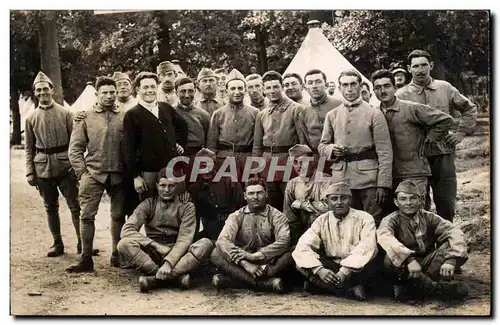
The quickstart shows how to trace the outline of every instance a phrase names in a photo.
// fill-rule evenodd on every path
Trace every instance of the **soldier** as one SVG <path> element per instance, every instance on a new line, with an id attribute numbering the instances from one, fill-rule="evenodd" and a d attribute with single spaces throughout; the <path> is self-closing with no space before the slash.
<path id="1" fill-rule="evenodd" d="M 337 183 L 330 186 L 324 193 L 328 199 L 329 211 L 319 216 L 310 227 L 300 238 L 292 255 L 299 271 L 303 273 L 308 279 L 304 284 L 304 290 L 311 292 L 325 292 L 337 295 L 346 295 L 361 301 L 366 299 L 365 287 L 373 278 L 375 270 L 375 258 L 377 254 L 376 229 L 374 219 L 369 213 L 351 208 L 352 195 L 347 183 Z"/>
<path id="2" fill-rule="evenodd" d="M 399 64 L 400 63 L 391 63 L 390 68 L 390 70 L 394 77 L 395 81 L 395 85 L 396 89 L 399 89 L 403 87 L 407 84 L 407 77 L 406 79 L 407 72 L 404 68 L 404 66 Z"/>
<path id="3" fill-rule="evenodd" d="M 432 175 L 428 161 L 423 155 L 424 145 L 429 142 L 438 142 L 445 137 L 453 122 L 451 116 L 437 109 L 421 104 L 398 99 L 395 95 L 396 91 L 394 76 L 389 70 L 382 69 L 372 73 L 372 81 L 375 93 L 380 102 L 380 107 L 386 118 L 390 132 L 394 158 L 393 167 L 393 183 L 392 188 L 396 188 L 401 181 L 409 179 L 416 183 L 419 188 L 421 194 L 425 196 L 427 191 L 428 177 Z"/>
<path id="4" fill-rule="evenodd" d="M 327 87 L 328 95 L 332 96 L 336 93 L 335 92 L 336 85 L 334 81 L 330 81 L 328 82 L 327 83 Z"/>
<path id="5" fill-rule="evenodd" d="M 197 80 L 198 88 L 201 92 L 201 96 L 194 105 L 203 109 L 208 112 L 211 117 L 213 112 L 219 108 L 223 105 L 222 101 L 217 97 L 217 77 L 214 72 L 210 69 L 206 68 L 202 68 L 198 75 Z"/>
<path id="6" fill-rule="evenodd" d="M 451 115 L 454 110 L 459 111 L 461 115 L 458 126 L 452 126 L 455 132 L 447 135 L 444 139 L 437 143 L 431 143 L 425 147 L 424 154 L 427 158 L 430 165 L 432 176 L 430 182 L 436 207 L 437 214 L 446 219 L 452 221 L 455 211 L 455 201 L 457 193 L 457 184 L 455 164 L 455 153 L 456 145 L 460 143 L 466 134 L 472 134 L 475 128 L 477 113 L 477 107 L 448 82 L 431 78 L 430 73 L 433 67 L 433 63 L 428 52 L 420 50 L 413 50 L 408 57 L 408 69 L 412 76 L 411 82 L 396 92 L 396 96 L 400 99 L 406 100 L 428 105 Z M 430 209 L 430 195 L 426 196 L 426 209 Z"/>
<path id="7" fill-rule="evenodd" d="M 310 103 L 308 101 L 303 95 L 304 87 L 301 76 L 296 73 L 288 73 L 283 76 L 283 88 L 286 95 L 291 99 L 297 103 L 301 105 L 306 106 Z"/>
<path id="8" fill-rule="evenodd" d="M 254 134 L 256 116 L 260 112 L 257 108 L 244 104 L 243 100 L 246 89 L 245 81 L 243 76 L 238 70 L 234 69 L 227 77 L 227 90 L 229 103 L 215 111 L 211 119 L 207 143 L 207 148 L 216 153 L 218 159 L 221 164 L 227 157 L 234 157 L 236 160 L 236 166 L 238 170 L 238 179 L 240 182 L 247 157 L 251 156 Z"/>
<path id="9" fill-rule="evenodd" d="M 372 95 L 370 89 L 370 85 L 365 81 L 364 80 L 361 84 L 361 94 L 362 98 L 365 102 L 369 103 Z"/>
<path id="10" fill-rule="evenodd" d="M 68 147 L 73 127 L 73 114 L 53 100 L 54 86 L 52 82 L 43 72 L 39 72 L 33 83 L 34 94 L 38 100 L 38 107 L 26 119 L 25 125 L 26 149 L 26 160 L 27 180 L 30 185 L 37 188 L 43 200 L 47 216 L 48 225 L 54 241 L 47 254 L 48 257 L 56 257 L 64 254 L 64 246 L 61 233 L 58 201 L 59 189 L 64 197 L 71 212 L 72 220 L 78 240 L 77 249 L 79 255 L 81 251 L 80 228 L 79 224 L 80 210 L 78 199 L 78 182 L 68 159 Z"/>
<path id="11" fill-rule="evenodd" d="M 220 234 L 212 253 L 211 260 L 219 269 L 221 273 L 214 275 L 212 283 L 219 290 L 223 288 L 244 286 L 249 284 L 253 289 L 282 293 L 284 289 L 280 274 L 292 264 L 292 259 L 289 251 L 290 237 L 288 225 L 285 215 L 266 203 L 267 193 L 265 180 L 258 178 L 250 178 L 246 184 L 245 197 L 248 205 L 230 214 Z"/>
<path id="12" fill-rule="evenodd" d="M 137 76 L 134 82 L 140 99 L 138 105 L 126 112 L 123 122 L 125 160 L 127 169 L 134 179 L 134 187 L 138 194 L 144 197 L 153 197 L 156 190 L 156 176 L 159 170 L 167 165 L 172 158 L 183 153 L 187 142 L 188 132 L 186 121 L 167 103 L 157 101 L 157 88 L 159 81 L 155 73 L 141 72 Z"/>
<path id="13" fill-rule="evenodd" d="M 328 112 L 340 105 L 342 101 L 334 97 L 328 95 L 326 89 L 326 75 L 320 70 L 314 69 L 307 72 L 304 77 L 305 86 L 311 98 L 309 103 L 305 108 L 301 116 L 300 124 L 308 145 L 316 155 L 318 152 L 318 148 L 325 121 L 326 115 Z M 328 169 L 328 166 L 325 166 L 325 173 Z"/>
<path id="14" fill-rule="evenodd" d="M 317 156 L 315 160 L 313 152 L 307 145 L 298 144 L 289 149 L 289 157 L 293 159 L 293 168 L 299 176 L 292 179 L 286 185 L 283 209 L 283 212 L 287 218 L 290 230 L 291 242 L 292 246 L 296 244 L 298 239 L 311 225 L 318 216 L 328 211 L 328 206 L 324 195 L 325 191 L 332 183 L 331 176 L 322 172 L 317 170 Z"/>
<path id="15" fill-rule="evenodd" d="M 125 113 L 116 106 L 116 82 L 108 77 L 98 77 L 96 83 L 97 96 L 98 100 L 92 110 L 88 110 L 84 119 L 75 123 L 69 145 L 69 160 L 80 182 L 79 197 L 82 209 L 81 218 L 81 236 L 83 249 L 81 257 L 77 263 L 68 267 L 66 272 L 93 272 L 92 252 L 95 229 L 95 219 L 103 193 L 105 189 L 111 200 L 110 214 L 111 218 L 112 255 L 110 261 L 111 266 L 119 266 L 119 257 L 116 246 L 120 238 L 120 232 L 125 220 L 124 209 L 124 196 L 122 183 L 123 179 L 124 165 L 121 152 L 121 147 L 123 136 L 123 121 Z"/>
<path id="16" fill-rule="evenodd" d="M 126 112 L 127 111 L 138 104 L 138 100 L 132 96 L 132 83 L 130 78 L 127 73 L 115 72 L 112 77 L 117 84 L 117 90 L 118 90 L 116 103 L 122 111 Z"/>
<path id="17" fill-rule="evenodd" d="M 263 110 L 265 108 L 269 105 L 269 99 L 264 96 L 263 89 L 262 77 L 257 74 L 251 74 L 245 78 L 249 95 L 250 101 L 249 105 L 258 108 L 259 110 Z"/>
<path id="18" fill-rule="evenodd" d="M 212 169 L 210 172 L 199 175 L 195 183 L 191 185 L 188 189 L 196 209 L 197 221 L 202 224 L 203 230 L 200 237 L 205 237 L 215 242 L 219 235 L 229 214 L 237 210 L 245 205 L 243 189 L 240 182 L 232 182 L 230 178 L 224 177 L 216 182 L 213 181 L 216 174 L 216 169 Z M 202 157 L 208 157 L 216 161 L 216 156 L 214 152 L 204 148 L 199 151 L 195 156 Z M 200 162 L 200 168 L 206 168 L 207 166 L 205 162 Z"/>
<path id="19" fill-rule="evenodd" d="M 176 77 L 186 77 L 186 75 L 181 66 L 179 60 L 173 59 L 175 60 L 171 60 L 172 64 L 174 64 L 176 73 Z"/>
<path id="20" fill-rule="evenodd" d="M 278 157 L 278 166 L 285 166 L 288 159 L 288 150 L 294 145 L 298 143 L 304 143 L 303 133 L 298 131 L 300 115 L 303 107 L 289 99 L 284 93 L 282 88 L 283 84 L 281 75 L 275 71 L 268 71 L 263 75 L 264 90 L 270 101 L 270 106 L 258 113 L 255 124 L 253 151 L 254 156 L 262 156 L 266 161 L 266 165 L 262 175 L 268 182 L 269 198 L 269 204 L 278 209 L 282 209 L 283 205 L 284 193 L 287 179 L 284 179 L 284 171 L 278 171 L 270 174 L 271 161 L 273 157 Z"/>
<path id="21" fill-rule="evenodd" d="M 226 86 L 227 82 L 226 77 L 227 79 L 228 71 L 224 68 L 219 68 L 214 71 L 218 81 L 217 84 L 218 84 L 217 95 L 218 100 L 221 102 L 221 106 L 227 104 L 228 102 L 227 91 Z"/>
<path id="22" fill-rule="evenodd" d="M 393 283 L 394 296 L 395 300 L 402 300 L 407 296 L 405 291 L 413 291 L 426 296 L 453 299 L 464 297 L 469 293 L 465 284 L 446 281 L 453 278 L 455 271 L 468 260 L 467 247 L 463 233 L 459 227 L 435 214 L 420 208 L 423 202 L 418 186 L 410 180 L 406 180 L 397 185 L 395 202 L 399 210 L 392 213 L 383 219 L 377 232 L 378 243 L 385 251 L 384 265 L 390 279 Z"/>
<path id="23" fill-rule="evenodd" d="M 319 153 L 332 162 L 332 178 L 344 178 L 349 185 L 353 195 L 352 208 L 363 210 L 371 214 L 377 223 L 382 219 L 382 206 L 386 199 L 392 184 L 392 172 L 393 154 L 389 131 L 386 120 L 382 112 L 363 101 L 360 95 L 361 75 L 355 70 L 342 71 L 339 77 L 339 89 L 345 99 L 341 105 L 327 113 L 324 127 L 319 147 Z"/>
<path id="24" fill-rule="evenodd" d="M 128 262 L 133 265 L 145 275 L 139 277 L 140 292 L 145 292 L 175 282 L 180 283 L 181 287 L 186 289 L 190 287 L 190 273 L 201 263 L 208 260 L 213 249 L 213 243 L 206 238 L 194 242 L 196 227 L 196 214 L 194 204 L 190 202 L 184 203 L 179 200 L 177 193 L 176 184 L 165 168 L 158 173 L 157 188 L 157 196 L 143 200 L 123 227 L 118 249 Z M 145 235 L 138 231 L 145 225 Z"/>
<path id="25" fill-rule="evenodd" d="M 179 100 L 175 91 L 174 84 L 175 80 L 177 76 L 177 67 L 173 63 L 168 61 L 165 61 L 160 63 L 157 67 L 157 75 L 159 79 L 160 86 L 157 92 L 157 100 L 160 102 L 165 102 L 172 106 L 177 105 Z"/>

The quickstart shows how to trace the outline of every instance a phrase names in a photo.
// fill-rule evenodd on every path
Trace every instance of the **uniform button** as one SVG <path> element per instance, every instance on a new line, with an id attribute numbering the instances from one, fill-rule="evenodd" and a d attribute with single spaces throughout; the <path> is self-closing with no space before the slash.
<path id="1" fill-rule="evenodd" d="M 350 130 L 349 132 L 348 130 L 347 134 L 351 134 Z"/>

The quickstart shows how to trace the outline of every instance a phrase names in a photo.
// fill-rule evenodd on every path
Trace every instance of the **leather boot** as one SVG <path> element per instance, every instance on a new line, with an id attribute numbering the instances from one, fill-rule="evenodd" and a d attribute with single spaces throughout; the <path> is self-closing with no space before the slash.
<path id="1" fill-rule="evenodd" d="M 352 287 L 351 287 L 346 290 L 346 296 L 355 299 L 359 301 L 366 301 L 367 299 L 367 297 L 363 286 L 361 285 L 356 285 Z"/>
<path id="2" fill-rule="evenodd" d="M 77 246 L 77 254 L 81 254 L 82 252 L 82 245 L 81 241 L 78 241 Z M 98 256 L 100 251 L 98 250 L 100 249 L 93 249 L 92 252 L 92 256 Z"/>
<path id="3" fill-rule="evenodd" d="M 121 258 L 117 251 L 113 251 L 111 256 L 110 259 L 110 266 L 112 267 L 116 267 L 116 268 L 120 267 L 120 264 Z"/>
<path id="4" fill-rule="evenodd" d="M 55 240 L 53 245 L 50 248 L 47 254 L 48 257 L 55 257 L 60 256 L 64 254 L 64 245 L 62 241 L 63 240 Z"/>
<path id="5" fill-rule="evenodd" d="M 222 289 L 233 288 L 235 289 L 240 288 L 246 288 L 247 286 L 246 284 L 240 281 L 234 279 L 229 276 L 225 275 L 221 273 L 218 273 L 213 276 L 212 281 L 212 285 L 216 288 L 218 292 Z"/>
<path id="6" fill-rule="evenodd" d="M 273 277 L 265 280 L 257 280 L 256 285 L 257 289 L 268 292 L 283 293 L 284 291 L 284 287 L 281 278 L 277 277 Z"/>
<path id="7" fill-rule="evenodd" d="M 436 291 L 434 292 L 434 296 L 445 300 L 458 300 L 468 295 L 468 289 L 465 284 L 454 281 L 449 282 L 447 281 L 438 281 L 436 284 Z"/>
<path id="8" fill-rule="evenodd" d="M 334 294 L 336 296 L 341 296 L 343 295 L 343 291 L 339 288 L 331 284 L 326 283 L 324 282 L 316 276 L 313 276 L 309 278 L 309 280 L 304 284 L 304 288 L 307 292 L 315 294 L 324 294 L 326 293 L 330 294 Z"/>
<path id="9" fill-rule="evenodd" d="M 191 287 L 191 283 L 190 274 L 184 274 L 177 278 L 177 280 L 182 290 L 183 289 L 188 289 Z"/>
<path id="10" fill-rule="evenodd" d="M 139 279 L 140 292 L 145 293 L 149 292 L 149 291 L 157 288 L 160 287 L 161 281 L 155 278 L 154 274 L 153 276 L 140 276 Z"/>
<path id="11" fill-rule="evenodd" d="M 76 273 L 93 272 L 94 270 L 94 266 L 93 262 L 92 257 L 81 256 L 80 260 L 75 264 L 72 265 L 67 268 L 66 269 L 67 272 L 72 273 Z"/>

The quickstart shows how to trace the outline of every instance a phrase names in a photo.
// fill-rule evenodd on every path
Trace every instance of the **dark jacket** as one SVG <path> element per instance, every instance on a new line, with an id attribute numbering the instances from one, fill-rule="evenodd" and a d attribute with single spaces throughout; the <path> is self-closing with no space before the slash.
<path id="1" fill-rule="evenodd" d="M 173 107 L 166 103 L 162 102 L 158 102 L 159 118 L 157 118 L 146 108 L 139 104 L 127 111 L 124 118 L 124 142 L 125 160 L 127 169 L 133 177 L 137 177 L 141 171 L 156 172 L 167 165 L 170 160 L 176 156 L 175 149 L 176 143 L 184 147 L 186 147 L 188 131 L 186 121 L 177 113 Z"/>

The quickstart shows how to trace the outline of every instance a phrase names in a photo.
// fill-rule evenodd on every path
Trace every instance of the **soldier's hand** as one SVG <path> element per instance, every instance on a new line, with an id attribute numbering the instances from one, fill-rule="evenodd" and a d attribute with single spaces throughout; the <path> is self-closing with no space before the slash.
<path id="1" fill-rule="evenodd" d="M 36 178 L 35 175 L 31 174 L 32 175 L 27 176 L 27 181 L 30 186 L 37 186 Z"/>
<path id="2" fill-rule="evenodd" d="M 340 157 L 344 156 L 345 152 L 346 152 L 345 147 L 339 144 L 333 144 L 333 152 L 334 156 L 339 157 Z"/>
<path id="3" fill-rule="evenodd" d="M 253 278 L 256 278 L 262 276 L 264 273 L 263 269 L 258 265 L 253 264 L 247 261 L 246 261 L 240 265 L 249 273 L 251 274 Z"/>
<path id="4" fill-rule="evenodd" d="M 417 278 L 420 276 L 422 269 L 419 263 L 415 260 L 413 260 L 408 264 L 409 278 Z"/>
<path id="5" fill-rule="evenodd" d="M 295 200 L 291 205 L 292 208 L 298 210 L 302 209 L 301 208 L 302 201 L 298 200 Z"/>
<path id="6" fill-rule="evenodd" d="M 148 191 L 148 187 L 146 182 L 145 181 L 141 176 L 136 176 L 138 177 L 134 178 L 134 187 L 135 189 L 138 194 L 142 194 Z"/>
<path id="7" fill-rule="evenodd" d="M 158 254 L 160 254 L 163 259 L 171 250 L 171 247 L 159 244 L 160 243 L 156 243 L 154 247 L 154 248 Z"/>
<path id="8" fill-rule="evenodd" d="M 452 278 L 454 274 L 455 269 L 455 265 L 447 263 L 445 263 L 441 266 L 440 271 L 440 275 L 445 278 L 448 279 Z"/>
<path id="9" fill-rule="evenodd" d="M 165 261 L 163 265 L 160 267 L 155 276 L 155 278 L 161 280 L 165 280 L 169 279 L 170 275 L 171 275 L 172 267 L 168 261 Z"/>
<path id="10" fill-rule="evenodd" d="M 332 271 L 326 268 L 322 267 L 316 274 L 323 282 L 330 284 L 334 284 L 339 281 L 335 278 L 335 273 Z"/>
<path id="11" fill-rule="evenodd" d="M 184 153 L 184 149 L 181 145 L 177 144 L 176 145 L 176 152 L 178 155 L 182 155 Z"/>
<path id="12" fill-rule="evenodd" d="M 458 144 L 459 143 L 464 139 L 465 135 L 463 132 L 455 132 L 457 133 L 452 133 L 447 135 L 445 138 L 445 142 L 448 144 L 453 146 Z"/>
<path id="13" fill-rule="evenodd" d="M 382 187 L 378 187 L 376 190 L 376 196 L 375 201 L 380 205 L 381 205 L 386 201 L 388 194 L 388 189 Z"/>
<path id="14" fill-rule="evenodd" d="M 243 260 L 246 259 L 246 252 L 240 249 L 236 248 L 233 247 L 231 250 L 231 257 L 232 261 L 238 264 Z"/>
<path id="15" fill-rule="evenodd" d="M 78 111 L 74 116 L 74 121 L 77 122 L 78 122 L 86 118 L 87 115 L 85 111 Z"/>

